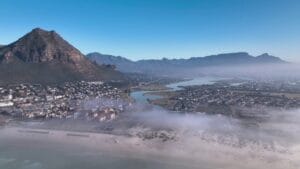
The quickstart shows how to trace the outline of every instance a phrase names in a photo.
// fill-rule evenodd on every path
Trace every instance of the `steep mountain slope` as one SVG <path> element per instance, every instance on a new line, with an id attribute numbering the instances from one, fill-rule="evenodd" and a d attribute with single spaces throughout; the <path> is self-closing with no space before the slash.
<path id="1" fill-rule="evenodd" d="M 89 61 L 85 57 L 81 52 L 66 41 L 54 31 L 46 31 L 39 28 L 36 28 L 15 42 L 4 47 L 0 48 L 0 75 L 1 79 L 0 83 L 18 83 L 22 82 L 47 83 L 56 83 L 65 81 L 80 80 L 122 80 L 124 79 L 122 74 L 112 69 L 105 66 L 100 66 Z"/>

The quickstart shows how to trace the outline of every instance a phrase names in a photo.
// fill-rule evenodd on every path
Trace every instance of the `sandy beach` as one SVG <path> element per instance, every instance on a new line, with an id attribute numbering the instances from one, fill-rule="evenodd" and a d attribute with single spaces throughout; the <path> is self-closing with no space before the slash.
<path id="1" fill-rule="evenodd" d="M 181 138 L 174 141 L 163 142 L 159 139 L 147 140 L 143 140 L 137 137 L 130 137 L 96 133 L 86 133 L 66 131 L 28 129 L 12 127 L 1 129 L 0 141 L 1 147 L 8 146 L 15 151 L 19 149 L 24 149 L 29 152 L 52 149 L 57 156 L 67 156 L 71 152 L 76 154 L 81 162 L 87 159 L 98 158 L 99 155 L 117 159 L 140 161 L 148 161 L 144 164 L 150 163 L 149 166 L 154 164 L 168 168 L 172 167 L 177 168 L 200 168 L 222 168 L 226 169 L 233 168 L 244 168 L 249 169 L 260 168 L 264 168 L 283 169 L 281 168 L 296 169 L 300 167 L 298 158 L 300 147 L 294 147 L 289 149 L 289 151 L 281 152 L 268 151 L 251 146 L 242 148 L 236 148 L 226 145 L 202 140 L 195 137 L 187 139 Z M 90 164 L 85 164 L 86 168 L 94 168 L 92 163 Z M 1 158 L 4 158 L 5 154 L 1 154 Z M 7 152 L 13 151 L 8 148 Z"/>

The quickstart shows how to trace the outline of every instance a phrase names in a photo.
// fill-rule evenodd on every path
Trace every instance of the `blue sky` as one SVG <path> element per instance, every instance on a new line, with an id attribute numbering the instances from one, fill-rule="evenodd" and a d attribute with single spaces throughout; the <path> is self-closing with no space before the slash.
<path id="1" fill-rule="evenodd" d="M 84 53 L 95 52 L 124 56 L 134 60 L 152 58 L 186 58 L 228 52 L 246 51 L 255 56 L 265 52 L 278 56 L 290 61 L 300 62 L 300 0 L 294 0 L 0 0 L 0 44 L 7 44 L 16 40 L 24 34 L 34 28 L 39 27 L 49 30 L 55 30 Z"/>

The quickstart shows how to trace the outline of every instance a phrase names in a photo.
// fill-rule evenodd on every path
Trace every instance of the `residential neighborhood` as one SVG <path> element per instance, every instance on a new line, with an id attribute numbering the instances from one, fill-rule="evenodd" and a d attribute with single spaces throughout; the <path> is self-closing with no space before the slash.
<path id="1" fill-rule="evenodd" d="M 104 121 L 116 118 L 119 113 L 124 111 L 126 107 L 131 103 L 127 92 L 100 81 L 92 82 L 78 81 L 80 82 L 69 82 L 59 85 L 52 86 L 48 85 L 44 86 L 39 84 L 25 84 L 2 86 L 0 89 L 0 113 L 3 115 L 8 115 L 23 119 L 36 119 L 40 118 L 45 119 L 55 118 L 62 119 L 75 119 L 80 118 L 88 120 Z"/>

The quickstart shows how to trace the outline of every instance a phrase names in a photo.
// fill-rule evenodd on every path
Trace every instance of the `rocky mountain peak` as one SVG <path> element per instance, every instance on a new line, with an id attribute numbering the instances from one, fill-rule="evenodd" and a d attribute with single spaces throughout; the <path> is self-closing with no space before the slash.
<path id="1" fill-rule="evenodd" d="M 46 83 L 54 83 L 67 81 L 82 80 L 107 80 L 116 79 L 118 80 L 123 79 L 123 75 L 111 68 L 104 67 L 99 66 L 86 59 L 82 53 L 62 38 L 59 34 L 54 31 L 47 31 L 40 28 L 36 28 L 16 41 L 4 47 L 0 48 L 0 77 L 6 80 L 7 83 L 23 82 Z M 12 76 L 7 77 L 7 73 Z"/>
<path id="2" fill-rule="evenodd" d="M 12 62 L 17 61 L 38 63 L 40 62 L 57 61 L 67 63 L 75 63 L 83 59 L 84 57 L 79 51 L 66 41 L 58 34 L 54 31 L 47 31 L 40 28 L 36 28 L 15 42 L 5 47 L 4 51 L 2 51 L 4 57 L 2 60 L 5 62 Z"/>

